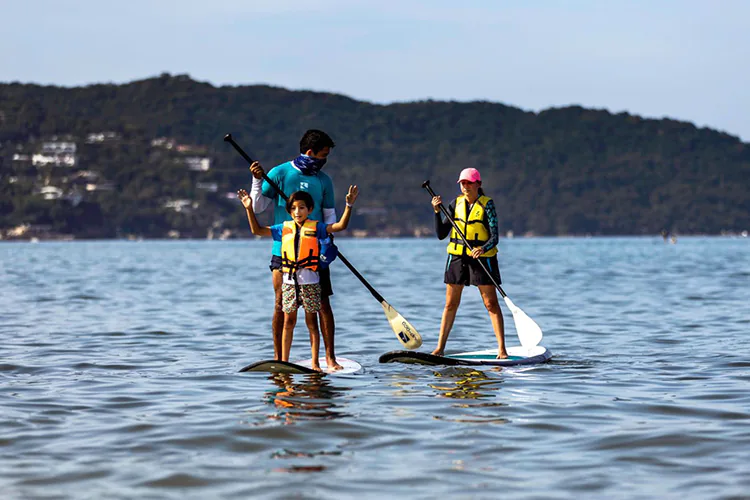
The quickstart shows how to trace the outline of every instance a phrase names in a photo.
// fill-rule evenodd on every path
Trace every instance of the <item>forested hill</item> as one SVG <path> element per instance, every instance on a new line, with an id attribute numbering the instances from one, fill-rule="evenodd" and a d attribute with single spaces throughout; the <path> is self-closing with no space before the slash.
<path id="1" fill-rule="evenodd" d="M 241 158 L 222 138 L 229 131 L 248 153 L 269 168 L 297 155 L 300 135 L 310 127 L 328 131 L 338 144 L 325 169 L 334 180 L 341 206 L 347 184 L 358 183 L 362 192 L 350 229 L 376 234 L 409 234 L 432 226 L 432 211 L 421 182 L 430 178 L 433 188 L 447 200 L 457 193 L 456 180 L 459 170 L 470 165 L 482 171 L 485 191 L 498 202 L 500 230 L 523 234 L 655 234 L 664 229 L 685 234 L 750 230 L 750 146 L 727 134 L 678 121 L 649 119 L 576 107 L 557 108 L 534 113 L 496 103 L 422 102 L 376 105 L 333 94 L 288 90 L 266 86 L 218 87 L 183 76 L 166 75 L 125 84 L 65 88 L 12 83 L 0 85 L 0 226 L 4 230 L 27 223 L 82 237 L 144 236 L 163 237 L 167 234 L 196 237 L 247 229 L 239 203 L 226 195 L 249 185 L 248 171 Z"/>

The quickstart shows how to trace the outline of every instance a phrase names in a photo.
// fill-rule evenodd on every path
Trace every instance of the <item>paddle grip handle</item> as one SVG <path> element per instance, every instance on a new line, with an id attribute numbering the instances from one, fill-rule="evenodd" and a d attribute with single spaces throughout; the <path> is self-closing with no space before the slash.
<path id="1" fill-rule="evenodd" d="M 472 248 L 462 231 L 458 227 L 453 218 L 448 212 L 444 205 L 440 202 L 439 207 L 443 214 L 450 223 L 463 242 L 466 248 Z M 496 281 L 481 259 L 477 259 L 478 262 L 488 276 L 503 298 L 505 298 L 506 294 L 500 285 Z M 422 187 L 426 189 L 433 199 L 437 195 L 431 187 L 429 179 L 422 183 Z"/>
<path id="2" fill-rule="evenodd" d="M 224 142 L 229 142 L 242 157 L 251 165 L 254 161 L 250 156 L 246 154 L 244 150 L 235 142 L 231 134 L 226 134 L 224 138 Z M 265 172 L 262 175 L 263 180 L 264 180 L 275 189 L 276 192 L 286 201 L 288 201 L 288 197 L 284 194 L 275 182 L 269 178 Z"/>

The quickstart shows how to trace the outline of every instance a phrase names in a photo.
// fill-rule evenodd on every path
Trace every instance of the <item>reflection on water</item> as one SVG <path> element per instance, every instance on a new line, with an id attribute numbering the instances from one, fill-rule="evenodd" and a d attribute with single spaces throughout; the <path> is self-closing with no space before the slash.
<path id="1" fill-rule="evenodd" d="M 494 392 L 498 390 L 503 380 L 491 377 L 486 373 L 480 370 L 474 368 L 458 367 L 452 367 L 442 371 L 434 371 L 432 375 L 442 380 L 438 383 L 428 385 L 437 391 L 437 396 L 458 399 L 472 399 L 491 398 L 495 397 Z"/>
<path id="2" fill-rule="evenodd" d="M 383 380 L 387 380 L 388 385 L 393 388 L 391 394 L 396 397 L 409 397 L 416 394 L 421 394 L 421 384 L 419 384 L 419 376 L 402 372 L 385 376 Z"/>
<path id="3" fill-rule="evenodd" d="M 497 398 L 499 389 L 504 380 L 489 375 L 502 370 L 491 369 L 487 372 L 475 368 L 461 367 L 452 367 L 441 371 L 433 371 L 433 376 L 440 379 L 439 383 L 428 384 L 436 393 L 436 397 L 464 400 L 483 400 Z M 464 423 L 509 423 L 508 419 L 498 414 L 506 404 L 497 402 L 466 402 L 454 404 L 453 407 L 467 410 L 464 414 L 456 416 L 446 414 L 432 416 L 436 420 Z M 487 414 L 477 414 L 477 411 L 488 411 L 476 409 L 492 408 L 495 413 Z"/>
<path id="4" fill-rule="evenodd" d="M 276 459 L 299 458 L 312 458 L 318 456 L 337 456 L 342 454 L 341 451 L 319 451 L 311 452 L 297 451 L 286 449 L 273 453 L 270 457 Z"/>
<path id="5" fill-rule="evenodd" d="M 340 386 L 336 387 L 332 385 L 330 379 L 323 374 L 297 375 L 276 373 L 267 377 L 276 387 L 266 391 L 264 395 L 264 400 L 275 407 L 277 411 L 272 415 L 267 416 L 271 420 L 279 420 L 285 424 L 291 424 L 299 420 L 332 420 L 348 416 L 348 414 L 340 409 L 344 406 L 334 400 L 340 399 L 349 388 Z"/>
<path id="6" fill-rule="evenodd" d="M 273 469 L 273 473 L 274 472 L 301 473 L 322 472 L 326 470 L 326 466 L 318 465 L 316 466 L 296 466 L 277 468 Z"/>

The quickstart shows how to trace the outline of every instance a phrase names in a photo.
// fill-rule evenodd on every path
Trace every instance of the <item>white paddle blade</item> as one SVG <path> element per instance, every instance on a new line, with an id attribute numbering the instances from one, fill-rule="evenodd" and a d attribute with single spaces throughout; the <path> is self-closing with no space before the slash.
<path id="1" fill-rule="evenodd" d="M 513 316 L 517 332 L 521 344 L 525 349 L 530 349 L 536 346 L 541 342 L 543 335 L 541 328 L 524 312 L 519 308 L 506 296 L 504 299 Z"/>
<path id="2" fill-rule="evenodd" d="M 420 335 L 412 325 L 400 314 L 391 306 L 387 302 L 383 301 L 381 305 L 393 331 L 402 345 L 408 349 L 418 349 L 422 344 L 422 340 Z"/>

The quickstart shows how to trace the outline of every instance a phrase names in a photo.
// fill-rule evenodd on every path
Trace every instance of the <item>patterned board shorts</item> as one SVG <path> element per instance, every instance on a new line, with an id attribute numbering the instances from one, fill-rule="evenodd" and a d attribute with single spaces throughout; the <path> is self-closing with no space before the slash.
<path id="1" fill-rule="evenodd" d="M 317 313 L 321 308 L 321 287 L 318 282 L 313 284 L 299 285 L 301 300 L 304 310 L 308 313 Z M 299 306 L 296 295 L 294 284 L 282 284 L 282 308 L 284 313 L 292 313 L 296 311 Z"/>

